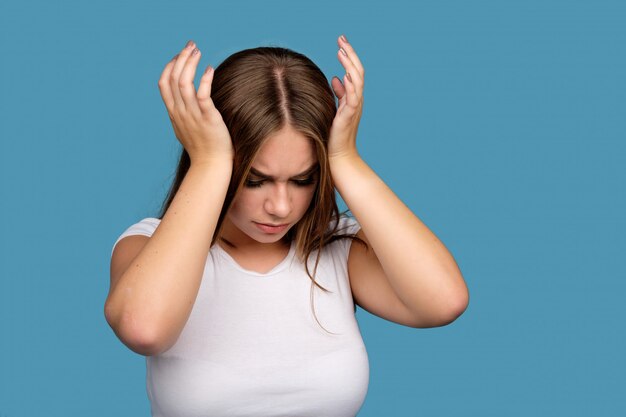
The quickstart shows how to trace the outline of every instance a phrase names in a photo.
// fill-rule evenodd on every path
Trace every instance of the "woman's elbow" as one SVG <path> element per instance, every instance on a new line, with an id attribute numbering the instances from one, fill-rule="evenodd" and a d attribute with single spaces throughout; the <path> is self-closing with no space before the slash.
<path id="1" fill-rule="evenodd" d="M 453 295 L 448 298 L 448 304 L 446 310 L 443 315 L 442 320 L 444 325 L 450 324 L 463 314 L 466 310 L 469 304 L 469 291 L 465 285 L 464 288 L 458 291 Z"/>
<path id="2" fill-rule="evenodd" d="M 145 356 L 152 356 L 161 352 L 165 349 L 155 341 L 159 340 L 154 336 L 156 332 L 146 332 L 143 326 L 137 326 L 132 318 L 126 313 L 116 316 L 109 306 L 105 304 L 105 318 L 111 328 L 120 341 L 133 352 Z"/>

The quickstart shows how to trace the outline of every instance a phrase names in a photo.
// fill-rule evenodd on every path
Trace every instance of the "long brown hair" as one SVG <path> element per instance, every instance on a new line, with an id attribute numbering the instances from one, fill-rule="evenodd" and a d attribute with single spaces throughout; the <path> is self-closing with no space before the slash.
<path id="1" fill-rule="evenodd" d="M 216 68 L 213 76 L 211 97 L 230 133 L 234 149 L 233 169 L 231 179 L 212 240 L 211 245 L 221 238 L 223 220 L 237 194 L 244 184 L 256 155 L 267 138 L 287 125 L 302 134 L 314 144 L 319 166 L 319 179 L 310 205 L 303 217 L 285 236 L 288 241 L 295 240 L 297 257 L 304 263 L 306 272 L 311 280 L 311 302 L 313 306 L 313 284 L 328 293 L 314 278 L 324 246 L 338 239 L 347 238 L 359 241 L 367 247 L 366 243 L 355 235 L 341 234 L 338 228 L 339 213 L 335 195 L 335 187 L 331 176 L 327 152 L 329 132 L 337 110 L 333 92 L 323 72 L 306 56 L 290 49 L 279 47 L 258 47 L 239 51 L 229 56 Z M 175 179 L 162 206 L 159 218 L 163 217 L 175 196 L 190 166 L 190 159 L 186 150 L 182 148 Z M 309 269 L 308 262 L 311 252 L 318 250 L 312 274 Z M 320 324 L 313 307 L 314 318 Z"/>

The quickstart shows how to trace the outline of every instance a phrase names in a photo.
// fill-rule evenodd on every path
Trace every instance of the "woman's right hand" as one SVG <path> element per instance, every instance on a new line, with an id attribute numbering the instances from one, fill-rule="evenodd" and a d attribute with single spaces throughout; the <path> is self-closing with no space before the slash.
<path id="1" fill-rule="evenodd" d="M 167 109 L 176 136 L 189 155 L 192 164 L 200 164 L 217 159 L 229 158 L 232 162 L 234 152 L 230 135 L 221 115 L 214 105 L 210 96 L 214 70 L 209 66 L 203 75 L 197 93 L 193 82 L 198 62 L 201 54 L 194 42 L 189 41 L 186 47 L 167 64 L 164 69 L 158 83 L 161 95 Z"/>

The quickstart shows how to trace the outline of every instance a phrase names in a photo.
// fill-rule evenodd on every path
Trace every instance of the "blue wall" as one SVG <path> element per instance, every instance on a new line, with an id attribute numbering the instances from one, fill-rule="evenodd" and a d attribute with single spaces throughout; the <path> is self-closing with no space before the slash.
<path id="1" fill-rule="evenodd" d="M 179 149 L 156 84 L 163 66 L 191 38 L 202 49 L 201 67 L 215 66 L 234 51 L 262 45 L 282 45 L 306 54 L 330 77 L 344 73 L 336 57 L 336 37 L 345 32 L 366 69 L 364 109 L 357 142 L 362 157 L 449 249 L 460 266 L 471 292 L 468 311 L 447 327 L 417 330 L 390 323 L 359 309 L 357 315 L 370 358 L 371 376 L 368 395 L 359 416 L 626 416 L 625 265 L 625 224 L 626 4 L 618 1 L 388 1 L 374 6 L 351 0 L 306 2 L 182 2 L 52 1 L 3 2 L 0 8 L 0 116 L 1 164 L 0 417 L 149 415 L 144 358 L 127 349 L 108 327 L 102 310 L 109 286 L 109 256 L 113 242 L 131 223 L 156 214 L 173 177 Z"/>

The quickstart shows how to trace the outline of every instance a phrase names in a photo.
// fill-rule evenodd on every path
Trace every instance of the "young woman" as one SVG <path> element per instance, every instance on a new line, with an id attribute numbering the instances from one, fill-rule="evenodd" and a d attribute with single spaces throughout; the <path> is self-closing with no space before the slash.
<path id="1" fill-rule="evenodd" d="M 338 39 L 338 58 L 346 71 L 342 81 L 335 76 L 330 84 L 317 66 L 306 56 L 285 48 L 263 47 L 238 51 L 213 70 L 209 65 L 196 92 L 193 81 L 201 53 L 192 41 L 166 65 L 158 84 L 176 135 L 183 147 L 174 183 L 158 218 L 146 218 L 128 228 L 114 244 L 111 262 L 111 286 L 105 305 L 105 317 L 121 341 L 135 352 L 146 356 L 148 393 L 153 416 L 355 416 L 364 401 L 369 381 L 369 361 L 355 317 L 356 305 L 384 319 L 415 328 L 442 326 L 454 321 L 468 306 L 468 290 L 456 262 L 440 240 L 411 212 L 358 155 L 356 139 L 363 103 L 364 68 L 352 47 L 343 36 Z M 334 191 L 338 191 L 355 218 L 338 211 Z"/>

